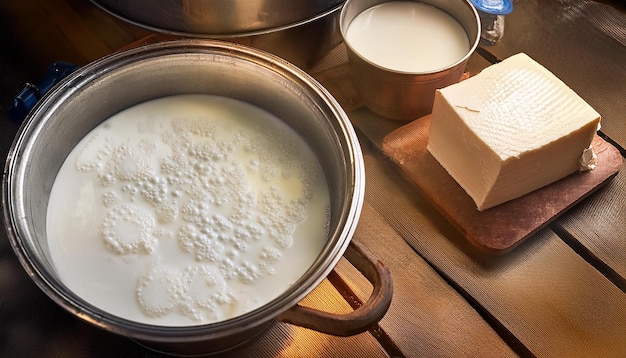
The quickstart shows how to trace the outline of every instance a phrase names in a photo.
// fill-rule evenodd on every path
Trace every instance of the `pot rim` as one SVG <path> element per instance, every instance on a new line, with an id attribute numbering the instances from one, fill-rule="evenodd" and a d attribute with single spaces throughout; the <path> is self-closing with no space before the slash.
<path id="1" fill-rule="evenodd" d="M 3 214 L 10 243 L 24 269 L 41 290 L 63 308 L 83 320 L 112 332 L 140 340 L 160 342 L 195 342 L 207 339 L 217 339 L 240 333 L 268 322 L 301 300 L 323 281 L 343 255 L 355 231 L 364 200 L 365 178 L 364 164 L 357 136 L 346 114 L 340 105 L 322 85 L 301 69 L 278 57 L 254 48 L 215 40 L 199 39 L 188 39 L 171 41 L 147 45 L 112 54 L 90 63 L 71 74 L 48 92 L 29 114 L 21 126 L 9 152 L 3 176 L 2 189 Z M 39 247 L 32 247 L 34 235 L 26 223 L 27 211 L 22 200 L 23 189 L 15 188 L 22 182 L 28 155 L 24 155 L 34 143 L 47 119 L 54 114 L 54 110 L 84 86 L 116 69 L 143 59 L 156 58 L 173 52 L 179 54 L 217 52 L 269 68 L 290 80 L 300 82 L 312 95 L 321 100 L 337 123 L 338 133 L 349 145 L 343 149 L 353 177 L 349 198 L 348 210 L 330 233 L 329 240 L 314 263 L 301 278 L 275 299 L 252 311 L 233 318 L 212 323 L 193 326 L 159 326 L 132 321 L 115 316 L 91 305 L 73 293 L 63 285 L 60 279 L 47 273 L 47 269 L 38 256 Z"/>
<path id="2" fill-rule="evenodd" d="M 472 14 L 476 22 L 477 28 L 476 34 L 472 36 L 465 30 L 470 44 L 470 48 L 464 56 L 453 63 L 437 69 L 429 71 L 407 71 L 394 69 L 377 64 L 359 53 L 348 41 L 345 41 L 347 30 L 353 18 L 348 21 L 346 19 L 350 4 L 358 0 L 346 0 L 341 10 L 339 17 L 339 24 L 340 32 L 346 46 L 349 50 L 349 55 L 353 55 L 362 61 L 385 74 L 393 76 L 397 75 L 399 81 L 408 76 L 413 76 L 432 75 L 447 72 L 453 72 L 455 68 L 462 65 L 468 61 L 470 57 L 478 47 L 481 35 L 481 25 L 479 15 L 475 8 L 469 0 L 461 0 Z M 436 5 L 428 3 L 423 0 L 410 0 L 434 6 L 443 11 L 445 11 Z M 383 0 L 371 6 L 375 6 L 395 0 Z M 363 11 L 367 10 L 370 7 L 366 7 Z"/>

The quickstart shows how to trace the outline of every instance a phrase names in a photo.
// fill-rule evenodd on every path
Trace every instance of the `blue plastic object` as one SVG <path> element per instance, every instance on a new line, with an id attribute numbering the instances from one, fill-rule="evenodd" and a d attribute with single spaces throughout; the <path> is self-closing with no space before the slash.
<path id="1" fill-rule="evenodd" d="M 512 0 L 470 0 L 477 10 L 482 12 L 494 15 L 506 15 L 510 13 L 513 9 L 513 5 Z"/>
<path id="2" fill-rule="evenodd" d="M 43 80 L 36 84 L 26 83 L 25 88 L 14 98 L 12 107 L 8 111 L 9 118 L 16 123 L 21 123 L 42 96 L 63 79 L 76 70 L 79 66 L 65 62 L 60 61 L 54 63 L 49 67 L 46 75 Z"/>

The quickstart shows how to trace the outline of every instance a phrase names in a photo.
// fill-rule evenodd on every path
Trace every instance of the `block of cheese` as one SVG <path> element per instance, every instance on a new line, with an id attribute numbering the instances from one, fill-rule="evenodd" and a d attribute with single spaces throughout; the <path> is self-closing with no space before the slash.
<path id="1" fill-rule="evenodd" d="M 600 124 L 600 115 L 577 94 L 553 74 L 526 54 L 521 53 L 510 57 L 499 63 L 488 67 L 475 76 L 437 91 L 435 97 L 427 149 L 474 201 L 479 212 L 521 196 L 558 180 L 579 170 L 590 170 L 595 166 L 591 142 Z"/>

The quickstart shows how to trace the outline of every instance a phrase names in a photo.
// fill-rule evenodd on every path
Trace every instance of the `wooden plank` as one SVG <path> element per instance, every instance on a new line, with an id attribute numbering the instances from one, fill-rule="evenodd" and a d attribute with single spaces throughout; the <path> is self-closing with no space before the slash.
<path id="1" fill-rule="evenodd" d="M 51 63 L 61 60 L 79 65 L 83 65 L 110 53 L 131 42 L 152 33 L 123 22 L 107 14 L 88 1 L 76 0 L 38 0 L 25 2 L 13 1 L 0 3 L 0 19 L 22 48 L 28 58 L 35 63 L 42 74 Z"/>
<path id="2" fill-rule="evenodd" d="M 119 49 L 133 42 L 152 34 L 153 32 L 139 27 L 119 19 L 99 8 L 92 1 L 78 0 L 64 0 L 74 12 L 78 14 L 94 33 L 105 44 L 112 49 Z"/>
<path id="3" fill-rule="evenodd" d="M 576 207 L 561 218 L 555 224 L 568 234 L 576 243 L 572 244 L 576 249 L 585 250 L 584 255 L 591 257 L 589 260 L 600 270 L 617 284 L 626 293 L 626 164 L 624 164 L 616 178 L 582 204 Z"/>
<path id="4" fill-rule="evenodd" d="M 366 161 L 367 184 L 366 193 L 369 202 L 412 247 L 482 311 L 496 321 L 494 325 L 502 335 L 519 341 L 532 355 L 574 357 L 588 356 L 619 357 L 626 356 L 626 294 L 583 259 L 550 230 L 542 230 L 504 257 L 485 254 L 471 245 L 440 215 L 435 211 L 426 199 L 414 191 L 389 164 L 382 158 Z"/>
<path id="5" fill-rule="evenodd" d="M 37 3 L 58 28 L 66 39 L 73 45 L 76 51 L 88 61 L 92 61 L 115 51 L 118 48 L 111 48 L 100 39 L 94 32 L 90 25 L 64 1 L 56 0 L 38 0 Z"/>
<path id="6" fill-rule="evenodd" d="M 68 41 L 45 11 L 35 1 L 0 1 L 0 20 L 7 30 L 13 37 L 15 43 L 19 45 L 24 58 L 28 58 L 30 66 L 40 73 L 43 78 L 47 69 L 53 62 L 62 60 L 79 65 L 86 63 L 87 59 L 79 53 L 73 45 Z M 31 79 L 31 81 L 37 81 L 38 79 Z"/>
<path id="7" fill-rule="evenodd" d="M 383 329 L 407 357 L 430 357 L 437 356 L 460 357 L 474 357 L 483 356 L 488 351 L 490 356 L 511 357 L 517 355 L 480 314 L 431 267 L 428 262 L 421 258 L 371 206 L 367 197 L 353 240 L 357 240 L 371 251 L 390 269 L 394 283 L 394 295 L 390 309 L 380 324 Z M 368 297 L 371 289 L 358 272 L 343 261 L 338 265 L 338 270 L 360 297 Z M 366 153 L 366 166 L 375 159 Z"/>
<path id="8" fill-rule="evenodd" d="M 397 166 L 407 180 L 415 185 L 436 208 L 474 245 L 480 249 L 493 254 L 504 254 L 529 237 L 596 190 L 616 175 L 623 162 L 621 155 L 617 149 L 596 135 L 591 143 L 598 158 L 598 167 L 588 172 L 576 172 L 554 183 L 482 212 L 477 211 L 475 203 L 427 150 L 431 116 L 427 115 L 397 129 L 383 138 L 382 150 Z"/>

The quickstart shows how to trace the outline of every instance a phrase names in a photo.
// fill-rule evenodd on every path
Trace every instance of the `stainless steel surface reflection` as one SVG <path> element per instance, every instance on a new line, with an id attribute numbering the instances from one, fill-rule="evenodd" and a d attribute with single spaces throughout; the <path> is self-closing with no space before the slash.
<path id="1" fill-rule="evenodd" d="M 190 1 L 170 1 L 136 0 L 131 2 L 118 0 L 92 0 L 93 3 L 112 15 L 125 21 L 150 30 L 162 33 L 197 38 L 218 39 L 250 46 L 277 55 L 302 68 L 310 67 L 332 48 L 341 42 L 341 37 L 338 27 L 338 18 L 344 0 L 331 0 L 299 1 L 285 0 L 263 1 L 198 0 Z"/>
<path id="2" fill-rule="evenodd" d="M 270 29 L 282 27 L 312 18 L 341 4 L 342 0 L 204 0 L 101 0 L 92 0 L 92 2 L 106 10 L 128 21 L 155 29 L 159 29 L 166 32 L 218 36 L 249 35 Z"/>

